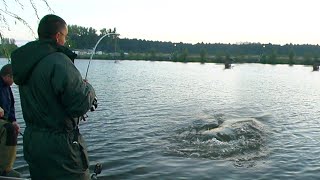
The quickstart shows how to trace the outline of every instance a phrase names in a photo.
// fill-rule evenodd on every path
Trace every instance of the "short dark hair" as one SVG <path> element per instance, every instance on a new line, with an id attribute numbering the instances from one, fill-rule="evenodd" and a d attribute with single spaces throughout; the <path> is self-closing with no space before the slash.
<path id="1" fill-rule="evenodd" d="M 12 65 L 11 64 L 7 64 L 3 66 L 0 71 L 0 76 L 3 77 L 8 75 L 12 75 Z"/>
<path id="2" fill-rule="evenodd" d="M 60 31 L 65 27 L 66 23 L 61 17 L 52 14 L 48 14 L 41 19 L 38 28 L 38 33 L 39 39 L 50 39 L 54 38 L 54 35 Z"/>

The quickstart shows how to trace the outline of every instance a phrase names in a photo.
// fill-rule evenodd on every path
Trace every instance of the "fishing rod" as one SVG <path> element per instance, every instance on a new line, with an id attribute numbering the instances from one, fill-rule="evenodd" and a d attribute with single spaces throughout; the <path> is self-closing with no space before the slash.
<path id="1" fill-rule="evenodd" d="M 101 40 L 107 36 L 111 35 L 115 35 L 116 37 L 120 35 L 121 34 L 108 32 L 100 38 L 95 45 L 92 51 L 89 61 L 86 72 L 85 76 L 85 80 L 87 80 L 88 71 L 91 63 L 92 58 L 95 53 L 97 47 Z"/>
<path id="2" fill-rule="evenodd" d="M 111 32 L 106 32 L 106 34 L 101 37 L 97 42 L 94 47 L 91 54 L 87 68 L 84 80 L 87 81 L 87 79 L 88 73 L 92 58 L 95 53 L 96 49 L 98 45 L 101 41 L 101 40 L 107 36 L 112 35 L 116 36 L 115 37 L 119 36 L 119 34 L 114 32 L 113 33 Z M 95 105 L 94 103 L 90 109 L 92 111 L 94 111 L 97 106 L 97 104 L 96 102 Z M 80 118 L 85 121 L 86 121 L 86 119 L 87 115 L 84 115 Z M 97 102 L 96 97 L 95 100 Z"/>
<path id="3" fill-rule="evenodd" d="M 85 76 L 85 80 L 87 80 L 88 71 L 91 63 L 92 58 L 95 53 L 97 47 L 101 40 L 107 36 L 111 35 L 115 35 L 115 37 L 119 36 L 119 34 L 114 32 L 115 33 L 108 32 L 100 38 L 95 45 L 92 51 L 89 61 L 86 72 Z M 95 166 L 94 170 L 94 174 L 91 175 L 91 179 L 95 180 L 98 179 L 98 174 L 100 174 L 102 170 L 102 164 L 98 163 Z M 85 122 L 85 115 L 82 116 L 82 117 Z M 94 105 L 90 108 L 96 108 L 96 106 Z"/>

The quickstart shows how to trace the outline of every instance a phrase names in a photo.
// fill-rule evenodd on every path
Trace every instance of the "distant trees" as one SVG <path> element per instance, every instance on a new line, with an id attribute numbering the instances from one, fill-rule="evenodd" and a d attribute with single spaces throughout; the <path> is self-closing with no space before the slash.
<path id="1" fill-rule="evenodd" d="M 313 63 L 312 60 L 312 53 L 308 52 L 306 52 L 303 54 L 304 64 L 311 65 Z"/>
<path id="2" fill-rule="evenodd" d="M 73 25 L 68 25 L 68 38 L 66 44 L 68 46 L 74 49 L 88 49 L 89 47 L 92 48 L 98 40 L 99 38 L 97 34 L 95 33 L 98 32 L 94 29 L 90 27 L 91 28 L 86 28 L 81 26 Z"/>
<path id="3" fill-rule="evenodd" d="M 99 35 L 97 34 L 97 30 L 91 27 L 88 28 L 80 26 L 74 25 L 68 25 L 68 38 L 66 43 L 66 47 L 67 46 L 73 49 L 92 49 L 100 38 L 106 34 L 109 33 L 116 33 L 116 28 L 112 29 L 114 30 L 104 28 L 99 31 Z M 120 51 L 118 45 L 117 37 L 116 37 L 112 35 L 109 37 L 105 37 L 99 44 L 96 50 L 97 51 L 103 51 L 114 52 L 117 48 L 119 52 Z"/>
<path id="4" fill-rule="evenodd" d="M 15 50 L 17 47 L 16 43 L 15 45 L 15 40 L 13 39 L 5 38 L 1 38 L 0 43 L 0 57 L 10 57 L 11 52 Z"/>
<path id="5" fill-rule="evenodd" d="M 277 54 L 276 50 L 272 50 L 272 51 L 267 62 L 267 63 L 272 64 L 277 64 Z"/>
<path id="6" fill-rule="evenodd" d="M 180 55 L 180 58 L 179 59 L 183 62 L 189 62 L 187 60 L 189 53 L 188 49 L 186 48 L 185 48 Z"/>
<path id="7" fill-rule="evenodd" d="M 112 35 L 103 39 L 95 51 L 102 51 L 104 54 L 94 57 L 104 59 L 111 59 L 115 56 L 120 59 L 133 59 L 138 60 L 142 59 L 151 60 L 168 60 L 178 62 L 187 62 L 194 61 L 204 63 L 209 62 L 220 63 L 224 63 L 226 59 L 231 59 L 238 63 L 257 63 L 280 64 L 306 64 L 310 65 L 320 57 L 320 45 L 298 45 L 290 44 L 282 45 L 251 43 L 236 44 L 208 43 L 200 43 L 194 44 L 178 42 L 178 43 L 146 40 L 142 39 L 136 39 L 120 38 Z M 68 25 L 69 32 L 66 44 L 68 46 L 72 49 L 92 49 L 99 39 L 104 35 L 112 32 L 116 33 L 116 28 L 110 29 L 104 28 L 100 30 L 74 25 Z M 2 51 L 0 55 L 4 56 L 4 51 Z M 82 58 L 88 58 L 88 56 L 82 56 Z M 10 46 L 11 50 L 15 46 Z M 11 52 L 10 48 L 7 52 Z M 7 43 L 12 45 L 12 42 Z"/>
<path id="8" fill-rule="evenodd" d="M 156 58 L 156 49 L 152 48 L 149 52 L 150 56 L 149 54 L 149 59 L 152 60 L 156 60 L 157 56 Z"/>
<path id="9" fill-rule="evenodd" d="M 288 56 L 289 58 L 289 65 L 293 65 L 294 64 L 294 60 L 295 54 L 293 50 L 294 49 L 290 49 Z"/>
<path id="10" fill-rule="evenodd" d="M 141 39 L 115 38 L 111 36 L 102 40 L 97 48 L 97 51 L 102 51 L 106 53 L 121 52 L 131 54 L 133 58 L 148 58 L 154 60 L 166 60 L 186 62 L 191 61 L 198 61 L 202 63 L 211 62 L 223 63 L 227 54 L 238 63 L 244 62 L 257 63 L 286 64 L 293 64 L 298 63 L 303 64 L 306 62 L 310 64 L 313 60 L 312 57 L 320 57 L 320 47 L 317 45 L 299 45 L 287 44 L 282 46 L 280 45 L 255 43 L 232 44 L 212 43 L 202 43 L 192 44 L 179 42 L 179 43 L 156 41 L 152 41 Z M 69 28 L 69 37 L 67 44 L 74 49 L 92 49 L 99 38 L 108 32 L 116 32 L 115 27 L 113 30 L 104 28 L 98 31 L 92 28 L 87 28 L 75 25 L 71 25 Z M 138 55 L 140 53 L 148 54 L 144 56 Z M 307 58 L 304 54 L 310 54 Z"/>
<path id="11" fill-rule="evenodd" d="M 201 48 L 200 53 L 200 61 L 201 63 L 205 63 L 207 58 L 208 54 L 207 50 L 205 48 Z"/>
<path id="12" fill-rule="evenodd" d="M 267 55 L 266 54 L 262 54 L 260 57 L 259 62 L 265 64 L 267 63 Z"/>
<path id="13" fill-rule="evenodd" d="M 172 61 L 177 62 L 178 60 L 178 52 L 176 51 L 175 50 L 172 54 Z"/>

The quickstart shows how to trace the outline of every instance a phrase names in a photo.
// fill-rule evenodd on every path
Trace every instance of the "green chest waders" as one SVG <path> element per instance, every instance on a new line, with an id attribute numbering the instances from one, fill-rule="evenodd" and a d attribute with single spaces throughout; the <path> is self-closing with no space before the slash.
<path id="1" fill-rule="evenodd" d="M 12 170 L 14 162 L 16 158 L 16 152 L 17 138 L 17 134 L 13 125 L 9 122 L 5 120 L 1 119 L 0 120 L 0 175 L 4 174 L 3 175 Z"/>

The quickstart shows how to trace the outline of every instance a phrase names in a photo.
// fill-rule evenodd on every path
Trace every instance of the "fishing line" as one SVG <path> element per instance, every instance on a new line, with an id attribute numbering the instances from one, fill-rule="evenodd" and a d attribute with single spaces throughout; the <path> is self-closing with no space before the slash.
<path id="1" fill-rule="evenodd" d="M 84 79 L 87 80 L 88 71 L 91 63 L 92 58 L 95 53 L 97 47 L 101 40 L 107 36 L 111 35 L 115 35 L 116 37 L 120 35 L 117 33 L 108 33 L 108 32 L 100 38 L 95 45 L 92 51 L 89 61 L 86 72 L 85 77 Z"/>
<path id="2" fill-rule="evenodd" d="M 95 45 L 92 51 L 88 64 L 84 80 L 87 81 L 87 79 L 88 73 L 92 58 L 95 53 L 96 49 L 98 45 L 101 41 L 101 40 L 107 36 L 111 35 L 115 35 L 115 37 L 118 37 L 119 35 L 120 34 L 108 32 L 100 38 Z M 86 114 L 82 116 L 81 116 L 78 122 L 78 125 L 81 119 L 85 121 L 87 120 L 84 118 L 89 117 Z M 94 110 L 96 107 L 96 105 L 94 105 L 90 108 L 95 107 Z"/>

